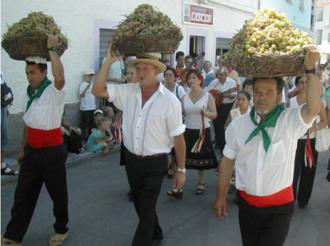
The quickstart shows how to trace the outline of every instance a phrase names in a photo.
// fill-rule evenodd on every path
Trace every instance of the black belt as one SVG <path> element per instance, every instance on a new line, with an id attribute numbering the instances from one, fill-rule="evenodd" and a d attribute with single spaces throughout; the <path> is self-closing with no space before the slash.
<path id="1" fill-rule="evenodd" d="M 129 151 L 126 149 L 127 154 L 138 160 L 145 160 L 152 159 L 166 155 L 166 153 L 159 153 L 151 155 L 147 155 L 143 156 L 134 154 Z"/>

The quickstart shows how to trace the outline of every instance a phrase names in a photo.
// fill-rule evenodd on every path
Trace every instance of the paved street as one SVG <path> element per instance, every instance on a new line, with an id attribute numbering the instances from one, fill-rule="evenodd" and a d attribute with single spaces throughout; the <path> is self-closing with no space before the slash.
<path id="1" fill-rule="evenodd" d="M 132 204 L 127 199 L 128 186 L 124 169 L 118 165 L 119 153 L 113 153 L 109 156 L 86 161 L 68 169 L 69 198 L 70 206 L 70 238 L 66 241 L 65 246 L 125 246 L 130 244 L 137 223 L 137 219 Z M 194 191 L 197 181 L 197 172 L 189 171 L 187 175 L 187 182 L 183 201 L 172 200 L 166 196 L 166 191 L 171 185 L 171 181 L 166 179 L 158 203 L 159 217 L 165 233 L 165 238 L 162 245 L 167 246 L 237 246 L 241 244 L 237 215 L 237 207 L 231 202 L 229 217 L 222 221 L 216 218 L 213 211 L 213 205 L 216 189 L 216 177 L 214 171 L 209 171 L 206 192 L 203 196 L 195 196 Z M 328 246 L 330 241 L 330 183 L 325 180 L 327 159 L 330 153 L 321 154 L 311 202 L 306 210 L 296 208 L 286 246 Z M 23 242 L 25 246 L 46 246 L 49 236 L 53 233 L 52 226 L 53 220 L 51 202 L 46 190 L 43 188 L 29 229 Z M 12 205 L 15 183 L 8 183 L 2 186 L 1 199 L 1 232 L 3 233 L 9 218 L 10 209 Z"/>

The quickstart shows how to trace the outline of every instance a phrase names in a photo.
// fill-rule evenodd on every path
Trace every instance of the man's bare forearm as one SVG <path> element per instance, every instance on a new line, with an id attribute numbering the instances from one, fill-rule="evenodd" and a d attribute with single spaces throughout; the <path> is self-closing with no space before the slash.
<path id="1" fill-rule="evenodd" d="M 218 180 L 218 190 L 217 197 L 220 198 L 224 198 L 228 195 L 227 194 L 229 188 L 230 180 L 232 176 L 233 172 L 234 160 L 231 160 L 225 157 L 224 157 L 221 162 L 220 165 L 220 174 Z"/>
<path id="2" fill-rule="evenodd" d="M 64 86 L 65 84 L 64 69 L 63 65 L 57 53 L 53 51 L 50 50 L 49 53 L 50 58 L 51 62 L 52 73 L 54 77 L 54 81 L 55 87 L 59 90 L 61 90 Z"/>

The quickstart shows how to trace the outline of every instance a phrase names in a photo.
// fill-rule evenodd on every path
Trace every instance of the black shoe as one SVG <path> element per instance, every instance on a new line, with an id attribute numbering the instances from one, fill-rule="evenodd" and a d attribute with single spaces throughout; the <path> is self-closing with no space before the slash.
<path id="1" fill-rule="evenodd" d="M 183 190 L 181 189 L 177 189 L 175 190 L 173 189 L 167 192 L 167 194 L 168 196 L 180 199 L 182 199 L 183 195 Z"/>
<path id="2" fill-rule="evenodd" d="M 307 205 L 308 204 L 304 204 L 298 203 L 298 207 L 301 209 L 306 209 Z"/>

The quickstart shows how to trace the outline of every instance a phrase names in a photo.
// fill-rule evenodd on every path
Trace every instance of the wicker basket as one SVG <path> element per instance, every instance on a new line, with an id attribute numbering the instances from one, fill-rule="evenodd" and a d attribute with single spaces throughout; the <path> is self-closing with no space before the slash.
<path id="1" fill-rule="evenodd" d="M 149 35 L 133 37 L 132 38 L 128 37 L 124 39 L 118 40 L 115 42 L 115 46 L 118 51 L 122 54 L 129 55 L 135 55 L 139 53 L 148 52 L 156 52 L 164 54 L 170 54 L 175 52 L 179 45 L 183 37 L 172 37 L 168 35 L 162 35 Z"/>
<path id="2" fill-rule="evenodd" d="M 229 63 L 237 70 L 239 74 L 245 77 L 264 78 L 270 77 L 274 77 L 295 76 L 303 73 L 304 69 L 304 55 L 302 52 L 297 54 L 287 55 L 279 55 L 267 56 L 267 55 L 247 57 L 232 58 Z"/>
<path id="3" fill-rule="evenodd" d="M 47 58 L 48 62 L 50 59 L 47 47 L 47 37 L 29 37 L 27 36 L 19 37 L 18 36 L 12 39 L 8 39 L 3 40 L 2 45 L 11 58 L 18 60 L 25 60 L 26 57 L 33 56 L 37 56 Z M 56 49 L 59 56 L 61 56 L 67 48 L 67 42 L 61 42 L 60 46 Z"/>

